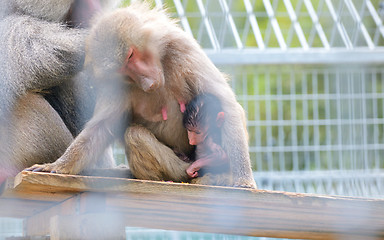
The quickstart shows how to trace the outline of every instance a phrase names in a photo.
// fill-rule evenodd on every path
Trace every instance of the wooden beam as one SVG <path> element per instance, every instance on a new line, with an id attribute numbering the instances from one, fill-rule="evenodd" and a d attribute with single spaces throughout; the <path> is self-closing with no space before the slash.
<path id="1" fill-rule="evenodd" d="M 50 235 L 53 226 L 56 230 L 54 230 L 56 235 L 60 236 L 64 235 L 60 232 L 71 226 L 74 226 L 76 216 L 81 219 L 85 219 L 81 217 L 83 214 L 96 213 L 105 213 L 106 205 L 106 197 L 105 193 L 86 192 L 77 194 L 63 202 L 29 217 L 25 221 L 26 236 L 39 236 Z M 57 221 L 54 221 L 54 224 L 58 221 L 66 224 L 59 228 L 56 225 L 52 226 L 52 217 L 56 217 Z M 93 231 L 95 234 L 99 231 L 101 236 L 106 230 L 102 227 L 100 228 L 94 228 Z M 86 230 L 88 228 L 86 224 L 81 224 L 81 228 Z M 67 231 L 71 231 L 75 233 L 79 231 L 78 229 L 70 229 Z M 79 236 L 77 238 L 73 237 L 68 239 L 80 239 L 83 237 Z M 109 218 L 97 218 L 101 221 Z M 100 225 L 106 228 L 107 225 L 102 224 Z M 73 223 L 65 223 L 67 221 Z M 93 225 L 98 226 L 99 224 Z"/>
<path id="2" fill-rule="evenodd" d="M 198 185 L 149 181 L 115 178 L 80 176 L 22 172 L 16 177 L 14 188 L 6 191 L 16 191 L 19 199 L 27 199 L 31 201 L 39 201 L 46 196 L 52 200 L 58 200 L 52 194 L 63 196 L 67 194 L 75 195 L 84 192 L 94 192 L 103 194 L 88 194 L 86 198 L 99 197 L 103 199 L 87 199 L 83 201 L 84 205 L 95 203 L 97 207 L 87 206 L 83 212 L 79 211 L 64 218 L 62 212 L 53 208 L 49 211 L 43 212 L 46 219 L 58 216 L 56 222 L 68 222 L 75 221 L 77 214 L 79 222 L 91 215 L 84 213 L 91 209 L 99 209 L 102 216 L 110 216 L 119 219 L 118 225 L 165 229 L 188 231 L 207 232 L 254 236 L 305 239 L 356 239 L 384 239 L 384 200 L 359 198 L 326 196 L 223 187 L 204 186 Z M 56 228 L 69 230 L 71 224 L 66 224 L 66 228 Z M 68 200 L 64 198 L 61 204 L 65 204 Z"/>
<path id="3" fill-rule="evenodd" d="M 384 239 L 384 220 L 381 216 L 384 212 L 384 202 L 359 199 L 327 197 L 299 194 L 290 194 L 278 192 L 255 191 L 232 189 L 214 189 L 210 191 L 195 189 L 190 189 L 193 196 L 178 196 L 170 191 L 161 191 L 165 193 L 111 196 L 107 201 L 108 210 L 113 213 L 120 213 L 130 217 L 124 218 L 127 225 L 132 226 L 176 230 L 206 232 L 265 237 L 305 239 L 350 239 L 356 238 L 365 239 Z"/>
<path id="4" fill-rule="evenodd" d="M 124 221 L 120 221 L 111 214 L 87 214 L 68 216 L 56 216 L 52 217 L 50 223 L 51 225 L 50 230 L 50 234 L 51 240 L 76 239 L 85 239 L 94 240 L 101 239 L 99 240 L 108 239 L 122 240 L 126 239 L 126 237 Z"/>
<path id="5" fill-rule="evenodd" d="M 0 217 L 1 217 L 24 218 L 28 216 L 32 216 L 37 213 L 42 211 L 48 207 L 53 205 L 57 203 L 53 202 L 45 202 L 37 201 L 22 199 L 11 198 L 11 199 L 4 198 L 0 198 Z"/>
<path id="6" fill-rule="evenodd" d="M 28 236 L 34 236 L 32 237 L 49 235 L 51 226 L 50 219 L 51 221 L 52 216 L 60 215 L 61 216 L 74 215 L 78 214 L 78 202 L 79 200 L 77 195 L 61 203 L 56 203 L 56 205 L 53 205 L 25 219 L 25 235 Z"/>

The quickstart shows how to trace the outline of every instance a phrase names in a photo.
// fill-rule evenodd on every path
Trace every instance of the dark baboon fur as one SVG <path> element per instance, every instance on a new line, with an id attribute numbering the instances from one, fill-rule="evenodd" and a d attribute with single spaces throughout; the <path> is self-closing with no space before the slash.
<path id="1" fill-rule="evenodd" d="M 71 12 L 77 7 L 80 0 L 0 0 L 0 153 L 0 184 L 6 177 L 14 175 L 25 168 L 37 163 L 53 162 L 61 155 L 74 138 L 81 130 L 93 112 L 94 98 L 92 86 L 88 80 L 87 75 L 82 72 L 85 52 L 85 39 L 88 34 L 88 30 L 78 27 L 69 27 L 66 21 Z"/>

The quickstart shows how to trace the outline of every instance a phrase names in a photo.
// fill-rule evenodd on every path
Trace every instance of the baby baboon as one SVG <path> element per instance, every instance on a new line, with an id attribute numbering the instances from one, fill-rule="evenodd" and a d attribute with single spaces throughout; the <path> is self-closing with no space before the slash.
<path id="1" fill-rule="evenodd" d="M 199 94 L 187 104 L 186 109 L 183 115 L 183 126 L 187 129 L 189 142 L 190 145 L 195 145 L 196 147 L 193 157 L 189 160 L 193 162 L 186 170 L 189 177 L 193 178 L 204 175 L 207 172 L 216 173 L 229 171 L 229 160 L 227 155 L 221 146 L 222 139 L 221 132 L 221 128 L 224 121 L 225 115 L 222 109 L 220 101 L 213 94 Z"/>

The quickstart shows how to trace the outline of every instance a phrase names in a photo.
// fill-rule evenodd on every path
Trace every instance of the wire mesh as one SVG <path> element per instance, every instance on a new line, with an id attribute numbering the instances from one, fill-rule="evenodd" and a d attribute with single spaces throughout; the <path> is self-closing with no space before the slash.
<path id="1" fill-rule="evenodd" d="M 247 113 L 250 139 L 250 152 L 253 165 L 256 171 L 255 178 L 261 188 L 289 191 L 344 195 L 379 197 L 383 197 L 384 171 L 384 162 L 382 157 L 384 152 L 383 117 L 384 77 L 382 67 L 340 66 L 336 67 L 314 66 L 242 66 L 242 67 L 224 69 L 233 76 L 232 86 Z"/>
<path id="2" fill-rule="evenodd" d="M 284 50 L 291 48 L 298 48 L 305 50 L 312 48 L 343 48 L 352 49 L 356 47 L 364 47 L 372 49 L 383 45 L 384 30 L 381 16 L 383 9 L 378 0 L 337 0 L 333 1 L 329 0 L 244 0 L 240 1 L 224 0 L 156 0 L 156 5 L 161 6 L 166 5 L 175 15 L 181 19 L 181 24 L 186 31 L 194 36 L 204 48 L 219 50 L 225 48 L 257 48 L 262 50 L 268 48 L 277 48 Z"/>

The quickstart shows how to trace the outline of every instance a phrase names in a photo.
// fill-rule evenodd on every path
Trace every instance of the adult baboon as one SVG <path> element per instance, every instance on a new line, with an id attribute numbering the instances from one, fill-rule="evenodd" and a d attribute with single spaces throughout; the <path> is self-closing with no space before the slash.
<path id="1" fill-rule="evenodd" d="M 226 119 L 222 127 L 222 145 L 230 161 L 232 183 L 228 185 L 247 187 L 256 187 L 252 174 L 249 155 L 244 111 L 238 102 L 224 75 L 217 69 L 194 39 L 187 34 L 162 11 L 150 9 L 146 3 L 136 3 L 128 7 L 106 14 L 96 21 L 88 38 L 86 63 L 93 71 L 98 94 L 94 115 L 64 154 L 55 163 L 33 166 L 31 170 L 65 173 L 78 173 L 101 155 L 116 137 L 122 139 L 122 130 L 128 127 L 124 139 L 129 157 L 129 164 L 134 175 L 139 178 L 183 181 L 188 178 L 185 171 L 187 167 L 186 163 L 178 158 L 173 150 L 189 153 L 192 149 L 188 142 L 187 133 L 182 124 L 182 111 L 185 104 L 198 94 L 207 93 L 215 95 L 221 102 Z"/>
<path id="2" fill-rule="evenodd" d="M 96 11 L 113 5 L 114 0 L 103 1 L 101 5 L 98 0 L 0 0 L 0 7 L 0 151 L 0 183 L 7 177 L 14 175 L 25 168 L 37 163 L 53 162 L 64 152 L 74 138 L 82 129 L 85 122 L 92 116 L 94 101 L 94 96 L 92 88 L 85 74 L 79 72 L 83 68 L 84 56 L 84 45 L 88 30 L 81 28 L 87 25 L 87 19 Z"/>

